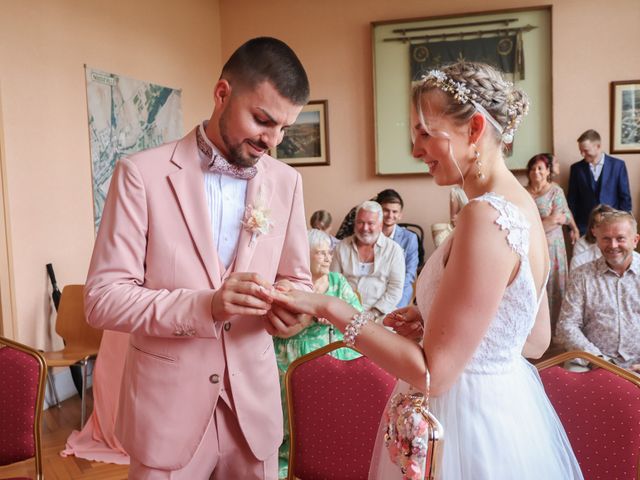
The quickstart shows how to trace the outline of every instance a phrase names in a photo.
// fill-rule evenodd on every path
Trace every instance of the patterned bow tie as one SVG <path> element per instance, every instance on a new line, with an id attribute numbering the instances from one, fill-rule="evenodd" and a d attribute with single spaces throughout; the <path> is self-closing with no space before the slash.
<path id="1" fill-rule="evenodd" d="M 204 139 L 200 132 L 200 128 L 196 128 L 196 136 L 197 144 L 199 149 L 205 157 L 211 159 L 208 165 L 209 171 L 226 175 L 241 179 L 248 180 L 252 179 L 257 173 L 257 169 L 255 166 L 243 168 L 232 164 L 223 157 L 213 152 L 212 148 Z"/>

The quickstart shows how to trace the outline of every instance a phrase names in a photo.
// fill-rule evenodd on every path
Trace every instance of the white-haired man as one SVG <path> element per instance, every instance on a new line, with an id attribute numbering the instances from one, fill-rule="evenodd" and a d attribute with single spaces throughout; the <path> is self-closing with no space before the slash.
<path id="1" fill-rule="evenodd" d="M 640 254 L 634 251 L 638 243 L 637 222 L 630 213 L 619 211 L 602 213 L 594 232 L 598 246 L 603 256 L 572 271 L 568 288 L 563 303 L 556 331 L 557 339 L 568 349 L 583 350 L 602 357 L 625 368 L 640 372 Z"/>
<path id="2" fill-rule="evenodd" d="M 344 239 L 336 246 L 330 270 L 341 273 L 345 276 L 353 288 L 360 296 L 364 309 L 372 311 L 379 322 L 387 314 L 395 309 L 402 297 L 405 273 L 405 262 L 402 247 L 392 240 L 381 234 L 383 214 L 381 206 L 376 202 L 367 200 L 357 207 L 354 234 Z"/>

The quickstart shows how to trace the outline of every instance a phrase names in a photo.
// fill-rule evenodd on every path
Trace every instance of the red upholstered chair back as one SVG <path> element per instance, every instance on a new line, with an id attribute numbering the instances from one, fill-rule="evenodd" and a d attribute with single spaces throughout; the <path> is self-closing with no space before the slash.
<path id="1" fill-rule="evenodd" d="M 43 407 L 45 383 L 47 370 L 43 358 L 37 351 L 13 341 L 0 337 L 0 465 L 7 465 L 35 457 L 37 478 L 42 478 L 42 465 L 40 439 L 41 417 Z"/>
<path id="2" fill-rule="evenodd" d="M 545 390 L 563 425 L 586 480 L 640 479 L 640 377 L 585 352 L 568 352 L 537 364 Z M 562 363 L 575 358 L 583 358 L 598 367 L 586 372 L 572 372 L 563 368 Z"/>
<path id="3" fill-rule="evenodd" d="M 289 479 L 296 477 L 305 480 L 367 480 L 368 471 L 382 413 L 395 384 L 394 378 L 365 357 L 347 361 L 339 360 L 326 353 L 344 346 L 343 342 L 335 342 L 298 359 L 290 366 L 285 379 L 288 402 L 290 429 L 290 440 Z"/>

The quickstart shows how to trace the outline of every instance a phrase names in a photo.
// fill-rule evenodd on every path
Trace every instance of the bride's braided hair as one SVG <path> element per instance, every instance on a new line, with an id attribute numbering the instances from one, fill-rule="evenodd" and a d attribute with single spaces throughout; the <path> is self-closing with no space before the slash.
<path id="1" fill-rule="evenodd" d="M 527 96 L 524 92 L 505 79 L 499 71 L 489 65 L 473 62 L 460 62 L 443 67 L 438 71 L 431 72 L 413 89 L 413 102 L 415 107 L 420 109 L 420 101 L 423 94 L 434 89 L 445 91 L 447 100 L 443 113 L 461 122 L 467 122 L 477 111 L 474 103 L 480 104 L 502 128 L 502 132 L 495 131 L 496 138 L 501 141 L 509 142 L 523 117 L 528 111 L 529 104 Z M 467 91 L 458 96 L 460 87 Z"/>

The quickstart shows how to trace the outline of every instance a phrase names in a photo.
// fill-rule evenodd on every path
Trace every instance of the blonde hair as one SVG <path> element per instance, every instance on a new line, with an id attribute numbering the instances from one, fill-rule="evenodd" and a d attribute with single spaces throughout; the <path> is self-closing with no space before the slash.
<path id="1" fill-rule="evenodd" d="M 414 87 L 412 93 L 412 102 L 418 113 L 422 112 L 421 102 L 424 95 L 434 90 L 444 92 L 447 100 L 443 110 L 444 114 L 453 118 L 457 123 L 462 124 L 470 120 L 473 115 L 478 111 L 474 103 L 478 104 L 485 109 L 502 128 L 501 133 L 494 128 L 494 136 L 498 142 L 502 142 L 503 133 L 513 135 L 521 120 L 528 111 L 528 97 L 523 91 L 504 79 L 501 73 L 489 65 L 473 62 L 459 62 L 441 68 L 440 72 L 448 77 L 445 83 L 446 89 L 441 88 L 444 83 L 438 82 L 435 76 L 428 76 Z M 472 101 L 462 100 L 456 94 L 453 87 L 467 89 Z"/>
<path id="2" fill-rule="evenodd" d="M 313 229 L 317 228 L 321 230 L 325 230 L 331 226 L 332 220 L 332 216 L 328 211 L 324 210 L 318 210 L 313 213 L 310 218 L 310 225 Z"/>
<path id="3" fill-rule="evenodd" d="M 609 225 L 617 222 L 624 221 L 629 222 L 632 227 L 633 234 L 637 234 L 637 221 L 631 213 L 625 211 L 615 210 L 609 211 L 604 211 L 599 213 L 600 218 L 595 227 L 596 230 L 600 227 L 604 225 Z"/>

